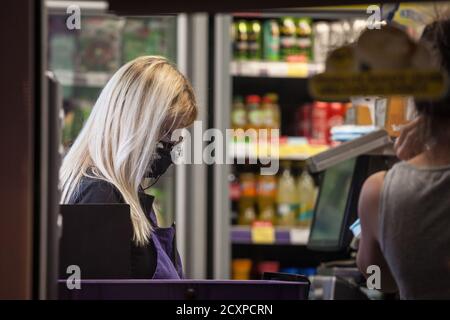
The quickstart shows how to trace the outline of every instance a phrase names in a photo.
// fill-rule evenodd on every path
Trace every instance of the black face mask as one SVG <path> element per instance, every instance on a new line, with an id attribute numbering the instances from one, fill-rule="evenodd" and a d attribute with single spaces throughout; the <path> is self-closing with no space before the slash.
<path id="1" fill-rule="evenodd" d="M 173 163 L 171 155 L 171 152 L 175 144 L 171 142 L 167 142 L 159 141 L 156 151 L 156 158 L 154 159 L 146 176 L 148 178 L 158 179 L 162 175 L 167 171 L 167 170 Z"/>

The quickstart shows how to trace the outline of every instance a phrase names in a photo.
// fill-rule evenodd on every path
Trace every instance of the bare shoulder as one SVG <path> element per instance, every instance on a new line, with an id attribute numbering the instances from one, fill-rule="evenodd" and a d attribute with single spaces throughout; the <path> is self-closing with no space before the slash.
<path id="1" fill-rule="evenodd" d="M 386 173 L 386 171 L 381 171 L 374 174 L 367 178 L 363 185 L 360 196 L 358 213 L 360 218 L 362 221 L 373 222 L 378 219 L 379 204 L 382 190 Z M 369 223 L 369 225 L 376 226 L 376 223 Z"/>

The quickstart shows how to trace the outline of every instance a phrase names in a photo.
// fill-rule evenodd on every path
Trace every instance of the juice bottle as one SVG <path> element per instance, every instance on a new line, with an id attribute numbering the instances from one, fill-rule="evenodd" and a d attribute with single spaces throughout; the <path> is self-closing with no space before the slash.
<path id="1" fill-rule="evenodd" d="M 311 224 L 315 203 L 316 197 L 316 189 L 313 178 L 312 178 L 307 169 L 304 166 L 301 174 L 298 179 L 298 187 L 297 185 L 300 206 L 298 218 L 298 225 L 304 227 L 309 227 Z"/>
<path id="2" fill-rule="evenodd" d="M 296 27 L 294 19 L 291 17 L 285 17 L 281 19 L 280 32 L 280 55 L 282 60 L 286 60 L 295 53 L 296 43 Z"/>
<path id="3" fill-rule="evenodd" d="M 263 58 L 268 61 L 278 61 L 280 58 L 280 33 L 279 26 L 277 21 L 273 19 L 266 21 L 263 26 L 263 41 L 264 47 L 263 54 Z"/>
<path id="4" fill-rule="evenodd" d="M 239 216 L 238 221 L 240 225 L 251 225 L 256 218 L 255 202 L 256 192 L 256 186 L 255 175 L 250 172 L 245 172 L 240 175 L 240 195 L 238 207 L 239 207 Z"/>
<path id="5" fill-rule="evenodd" d="M 277 200 L 277 224 L 283 226 L 294 226 L 296 222 L 296 218 L 298 214 L 298 209 L 299 205 L 298 201 L 297 188 L 294 177 L 291 172 L 291 167 L 290 162 L 283 162 L 282 167 L 283 169 L 278 181 Z"/>
<path id="6" fill-rule="evenodd" d="M 312 61 L 312 27 L 310 18 L 299 18 L 296 23 L 297 39 L 298 52 L 301 57 L 303 61 L 307 62 Z"/>
<path id="7" fill-rule="evenodd" d="M 245 60 L 248 58 L 249 44 L 248 39 L 249 33 L 248 26 L 245 20 L 240 20 L 236 23 L 235 30 L 235 38 L 234 55 L 235 59 L 240 60 Z"/>
<path id="8" fill-rule="evenodd" d="M 257 95 L 249 95 L 246 100 L 247 118 L 247 129 L 253 129 L 257 130 L 261 128 L 262 124 L 262 115 L 260 106 L 261 98 Z"/>
<path id="9" fill-rule="evenodd" d="M 258 60 L 262 58 L 262 36 L 261 23 L 257 20 L 253 20 L 248 23 L 248 31 L 249 29 L 248 38 L 248 55 L 249 59 L 256 60 Z"/>
<path id="10" fill-rule="evenodd" d="M 280 129 L 280 108 L 278 104 L 278 95 L 275 93 L 267 93 L 263 98 L 261 110 L 262 110 L 263 120 L 263 124 L 265 128 L 270 129 Z"/>
<path id="11" fill-rule="evenodd" d="M 258 210 L 259 214 L 258 216 L 258 220 L 271 222 L 275 223 L 276 214 L 275 212 L 276 190 L 276 177 L 273 175 L 259 175 L 258 179 L 257 196 Z"/>
<path id="12" fill-rule="evenodd" d="M 243 102 L 243 98 L 240 96 L 236 96 L 233 103 L 232 107 L 231 116 L 231 124 L 233 129 L 245 129 L 245 128 L 247 124 L 247 115 L 245 106 Z"/>

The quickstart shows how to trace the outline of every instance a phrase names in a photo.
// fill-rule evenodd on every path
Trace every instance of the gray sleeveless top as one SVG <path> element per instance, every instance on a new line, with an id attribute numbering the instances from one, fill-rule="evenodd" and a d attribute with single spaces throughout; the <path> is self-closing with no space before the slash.
<path id="1" fill-rule="evenodd" d="M 417 168 L 405 162 L 400 162 L 393 166 L 385 176 L 380 205 L 380 246 L 400 291 L 400 298 L 405 299 L 450 299 L 450 166 L 427 168 Z"/>

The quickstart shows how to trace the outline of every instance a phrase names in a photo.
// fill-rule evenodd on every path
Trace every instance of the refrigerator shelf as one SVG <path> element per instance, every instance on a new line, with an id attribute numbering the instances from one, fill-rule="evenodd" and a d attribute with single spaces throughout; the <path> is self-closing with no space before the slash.
<path id="1" fill-rule="evenodd" d="M 249 77 L 262 77 L 285 78 L 307 78 L 324 71 L 324 64 L 296 62 L 282 62 L 260 61 L 232 61 L 230 65 L 230 71 L 232 76 Z"/>
<path id="2" fill-rule="evenodd" d="M 291 227 L 272 227 L 273 234 L 269 235 L 267 229 L 262 231 L 266 236 L 265 238 L 260 235 L 261 231 L 255 230 L 259 227 L 241 226 L 232 226 L 230 238 L 232 244 L 256 244 L 291 245 L 306 245 L 309 237 L 309 228 Z"/>

